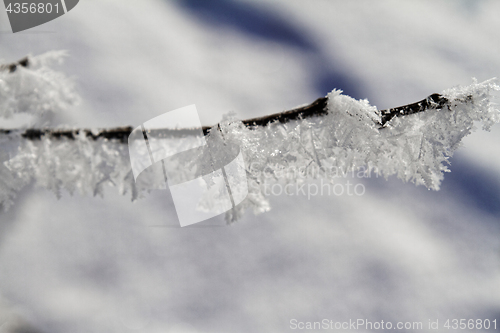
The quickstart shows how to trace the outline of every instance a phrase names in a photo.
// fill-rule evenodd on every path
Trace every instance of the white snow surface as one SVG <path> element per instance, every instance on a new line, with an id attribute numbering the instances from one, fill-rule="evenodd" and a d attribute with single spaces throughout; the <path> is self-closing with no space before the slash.
<path id="1" fill-rule="evenodd" d="M 176 228 L 177 219 L 169 191 L 154 191 L 134 203 L 114 189 L 99 188 L 104 199 L 61 191 L 59 198 L 30 184 L 20 191 L 9 211 L 0 213 L 0 292 L 3 296 L 0 331 L 14 332 L 22 323 L 41 332 L 289 332 L 291 319 L 306 321 L 363 319 L 386 322 L 439 320 L 442 325 L 447 318 L 500 319 L 499 210 L 500 149 L 498 124 L 491 126 L 491 132 L 475 132 L 452 159 L 448 157 L 460 137 L 470 132 L 474 120 L 499 121 L 495 110 L 482 107 L 471 113 L 470 105 L 459 105 L 454 113 L 437 112 L 414 115 L 420 121 L 399 119 L 376 135 L 393 137 L 394 157 L 411 151 L 437 131 L 449 133 L 450 128 L 439 128 L 452 114 L 460 125 L 454 135 L 434 138 L 429 147 L 440 145 L 439 156 L 432 155 L 432 161 L 440 160 L 429 173 L 433 192 L 392 178 L 341 176 L 335 183 L 364 185 L 364 195 L 268 196 L 271 210 L 259 215 L 243 214 L 239 222 L 225 228 L 222 216 L 194 228 Z M 53 117 L 51 126 L 63 125 L 98 128 L 140 124 L 158 114 L 195 103 L 204 125 L 215 124 L 231 109 L 242 119 L 268 114 L 309 102 L 333 89 L 344 89 L 341 83 L 321 93 L 314 85 L 323 68 L 332 68 L 352 79 L 360 95 L 381 109 L 414 102 L 455 85 L 467 87 L 444 91 L 447 97 L 461 99 L 457 94 L 475 93 L 481 106 L 485 85 L 470 83 L 473 76 L 482 82 L 500 71 L 498 1 L 341 2 L 325 1 L 233 1 L 235 8 L 281 18 L 288 26 L 303 33 L 314 47 L 300 47 L 283 39 L 259 36 L 239 27 L 206 21 L 175 1 L 86 0 L 65 16 L 25 33 L 9 34 L 5 13 L 0 9 L 0 57 L 10 62 L 29 54 L 65 49 L 69 56 L 59 70 L 74 78 L 83 103 Z M 58 167 L 80 157 L 51 140 L 31 143 L 47 155 L 65 159 L 56 163 L 37 163 L 32 155 L 24 155 L 16 162 L 30 161 L 36 179 L 57 180 Z M 74 190 L 94 194 L 93 188 L 78 185 L 77 178 L 96 184 L 104 176 L 74 163 Z M 412 165 L 391 170 L 405 180 L 424 183 Z M 291 124 L 283 133 L 289 140 L 310 122 Z M 123 158 L 114 154 L 120 147 L 112 147 L 97 163 Z M 94 156 L 92 143 L 80 137 L 78 148 Z M 228 133 L 242 134 L 235 121 L 222 127 Z M 15 153 L 19 143 L 8 143 L 13 151 L 2 151 L 2 159 Z M 443 181 L 440 177 L 444 161 L 452 163 Z M 318 149 L 322 140 L 313 139 L 305 149 Z M 370 125 L 358 135 L 372 139 Z M 42 185 L 56 190 L 60 184 L 48 182 Z M 416 124 L 411 135 L 396 138 Z M 359 142 L 377 146 L 376 140 Z M 321 184 L 316 180 L 307 180 L 306 184 Z M 250 138 L 237 134 L 239 141 Z M 230 2 L 220 1 L 221 9 Z M 359 166 L 355 159 L 348 165 Z"/>

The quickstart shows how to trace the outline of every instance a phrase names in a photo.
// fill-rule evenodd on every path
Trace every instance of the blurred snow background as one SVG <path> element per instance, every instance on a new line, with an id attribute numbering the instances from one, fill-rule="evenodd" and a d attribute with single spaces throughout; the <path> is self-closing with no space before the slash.
<path id="1" fill-rule="evenodd" d="M 367 186 L 365 196 L 271 197 L 272 211 L 255 217 L 249 211 L 241 221 L 230 227 L 173 228 L 178 222 L 169 193 L 154 194 L 134 204 L 109 188 L 104 199 L 64 195 L 59 201 L 50 193 L 30 187 L 21 192 L 13 209 L 0 214 L 0 317 L 0 332 L 289 332 L 291 319 L 306 321 L 364 319 L 375 321 L 424 321 L 449 318 L 500 319 L 500 129 L 498 125 L 490 132 L 477 132 L 465 140 L 464 147 L 454 156 L 439 193 L 393 179 L 352 179 Z M 81 127 L 135 126 L 157 115 L 190 104 L 196 104 L 204 126 L 217 123 L 226 112 L 235 111 L 240 119 L 272 113 L 310 102 L 337 87 L 354 98 L 367 98 L 381 109 L 411 103 L 455 85 L 498 76 L 500 68 L 500 2 L 492 0 L 399 2 L 395 1 L 185 0 L 85 0 L 67 15 L 39 27 L 16 34 L 10 33 L 6 13 L 0 9 L 0 58 L 9 61 L 52 50 L 68 50 L 70 56 L 60 70 L 75 78 L 83 102 L 78 108 L 52 119 L 52 125 L 65 124 Z M 222 217 L 210 222 L 222 225 Z M 0 128 L 12 124 L 2 120 Z"/>

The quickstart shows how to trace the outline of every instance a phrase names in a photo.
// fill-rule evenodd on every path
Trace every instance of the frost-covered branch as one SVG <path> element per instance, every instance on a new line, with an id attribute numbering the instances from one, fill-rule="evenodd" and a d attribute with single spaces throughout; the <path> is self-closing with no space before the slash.
<path id="1" fill-rule="evenodd" d="M 54 63 L 61 63 L 66 55 L 64 52 L 51 52 L 35 57 L 26 57 L 15 63 L 0 66 L 0 118 L 11 119 L 14 115 L 23 113 L 37 116 L 41 116 L 48 113 L 58 112 L 62 112 L 75 104 L 78 100 L 78 96 L 75 91 L 73 82 L 62 73 L 55 71 L 51 68 Z"/>
<path id="2" fill-rule="evenodd" d="M 475 81 L 469 86 L 452 88 L 413 104 L 387 110 L 378 110 L 366 100 L 356 100 L 335 90 L 307 106 L 269 116 L 241 121 L 227 116 L 218 124 L 215 130 L 204 129 L 208 146 L 212 147 L 213 160 L 223 160 L 227 147 L 240 147 L 245 162 L 249 193 L 246 199 L 232 212 L 231 220 L 248 208 L 252 208 L 256 213 L 268 210 L 269 205 L 265 189 L 273 184 L 300 185 L 306 181 L 304 176 L 321 177 L 334 183 L 339 175 L 330 170 L 341 170 L 346 173 L 359 168 L 385 176 L 396 175 L 403 180 L 437 190 L 443 178 L 443 172 L 449 171 L 446 164 L 464 137 L 472 132 L 475 122 L 482 122 L 484 130 L 500 120 L 500 111 L 490 100 L 493 91 L 500 89 L 494 79 L 480 83 Z M 39 186 L 52 190 L 58 195 L 63 190 L 70 192 L 102 194 L 104 186 L 110 185 L 118 188 L 121 193 L 131 193 L 134 200 L 139 197 L 154 184 L 154 174 L 146 170 L 143 178 L 135 182 L 131 169 L 128 147 L 125 143 L 132 128 L 118 128 L 105 130 L 72 130 L 50 129 L 6 130 L 0 133 L 0 204 L 6 206 L 11 203 L 17 191 L 33 180 Z M 58 84 L 58 79 L 67 80 L 60 74 L 41 65 L 32 69 L 20 68 L 14 72 L 0 72 L 0 117 L 18 112 L 24 105 L 26 112 L 37 113 L 39 99 L 48 105 L 48 111 L 56 111 L 69 106 L 75 98 L 72 90 Z M 194 130 L 159 130 L 164 137 L 175 136 L 174 144 L 190 145 Z M 194 155 L 180 154 L 175 163 L 187 172 L 202 173 Z M 5 90 L 13 84 L 17 86 L 15 93 L 22 92 L 16 100 L 5 104 Z M 60 88 L 48 94 L 30 94 L 28 88 L 18 82 L 26 82 L 27 77 L 33 89 Z M 205 198 L 201 206 L 214 206 L 213 198 Z M 10 112 L 4 112 L 3 105 L 11 106 Z"/>
<path id="3" fill-rule="evenodd" d="M 20 135 L 26 139 L 33 140 L 40 139 L 44 136 L 48 136 L 54 138 L 66 138 L 73 139 L 82 132 L 86 137 L 96 140 L 101 138 L 126 142 L 133 128 L 131 127 L 119 127 L 117 128 L 95 130 L 87 129 L 29 129 L 20 131 Z M 297 120 L 326 115 L 328 112 L 327 108 L 328 100 L 326 96 L 318 99 L 309 105 L 270 115 L 241 121 L 244 125 L 250 129 L 268 125 L 276 122 L 283 123 L 287 123 L 293 120 Z M 398 116 L 404 116 L 425 111 L 431 109 L 440 109 L 451 106 L 450 101 L 440 94 L 433 94 L 425 99 L 418 102 L 403 106 L 379 111 L 381 117 L 377 122 L 381 128 L 385 127 L 389 121 Z M 198 130 L 184 129 L 165 129 L 161 130 L 163 135 L 180 137 L 185 135 L 196 134 Z M 16 130 L 6 129 L 0 129 L 0 134 L 10 134 L 16 132 Z M 213 126 L 205 126 L 201 128 L 206 136 Z M 472 97 L 467 96 L 466 100 Z"/>
<path id="4" fill-rule="evenodd" d="M 95 140 L 100 138 L 111 139 L 116 139 L 126 143 L 128 137 L 132 130 L 132 127 L 119 127 L 121 128 L 103 129 L 99 130 L 81 129 L 64 130 L 62 129 L 28 129 L 21 132 L 21 136 L 29 140 L 39 139 L 43 136 L 49 136 L 53 138 L 68 138 L 73 139 L 82 132 L 88 137 Z M 328 112 L 327 107 L 328 101 L 328 97 L 321 97 L 309 105 L 278 113 L 266 116 L 244 120 L 241 122 L 249 128 L 254 128 L 260 126 L 266 126 L 275 122 L 285 123 L 295 120 L 304 119 L 317 116 L 325 116 Z M 449 101 L 443 96 L 439 94 L 432 94 L 424 100 L 404 106 L 379 111 L 380 118 L 377 123 L 383 128 L 393 117 L 408 115 L 424 111 L 431 108 L 438 109 L 449 107 Z M 59 58 L 62 54 L 54 54 L 38 57 L 36 61 L 30 60 L 30 57 L 26 57 L 16 62 L 4 65 L 0 65 L 0 71 L 14 73 L 18 67 L 22 67 L 27 68 L 32 64 L 51 57 Z M 171 135 L 182 136 L 190 133 L 190 129 L 182 129 L 176 130 L 163 131 Z M 6 129 L 0 129 L 0 134 L 10 134 L 16 132 L 16 130 Z M 203 127 L 203 131 L 206 136 L 212 126 L 207 127 Z M 26 96 L 11 97 L 11 99 L 17 100 L 24 99 Z M 22 108 L 18 108 L 16 112 L 22 112 Z M 11 114 L 17 113 L 11 110 Z M 72 100 L 76 96 L 71 96 Z M 6 89 L 6 93 L 10 90 Z"/>
<path id="5" fill-rule="evenodd" d="M 20 133 L 22 137 L 30 140 L 39 139 L 43 136 L 49 136 L 53 138 L 66 138 L 73 139 L 81 133 L 94 140 L 101 138 L 110 139 L 116 139 L 126 143 L 128 137 L 132 130 L 132 127 L 119 127 L 121 128 L 103 129 L 99 130 L 79 129 L 28 129 Z M 276 122 L 287 123 L 293 120 L 307 119 L 311 117 L 322 116 L 327 114 L 328 97 L 322 97 L 308 105 L 266 116 L 244 120 L 240 121 L 246 126 L 251 129 L 260 126 L 266 126 Z M 440 94 L 432 94 L 423 100 L 407 105 L 379 111 L 380 116 L 376 121 L 382 129 L 387 123 L 395 117 L 409 115 L 425 111 L 429 109 L 441 109 L 445 107 L 450 107 L 450 101 Z M 19 66 L 26 68 L 33 62 L 28 56 L 16 62 L 5 65 L 0 65 L 0 71 L 7 71 L 13 74 Z M 166 135 L 181 136 L 192 133 L 197 133 L 196 130 L 184 129 L 177 130 L 162 130 Z M 0 129 L 0 134 L 10 134 L 16 132 L 16 130 L 6 129 Z M 202 127 L 205 136 L 213 126 Z"/>

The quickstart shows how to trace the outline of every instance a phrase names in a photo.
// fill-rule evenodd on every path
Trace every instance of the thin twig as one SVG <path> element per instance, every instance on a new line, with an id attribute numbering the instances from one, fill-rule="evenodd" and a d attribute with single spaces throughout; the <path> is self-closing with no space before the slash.
<path id="1" fill-rule="evenodd" d="M 10 64 L 0 65 L 0 71 L 3 71 L 8 70 L 10 74 L 11 73 L 15 72 L 18 66 L 26 67 L 27 68 L 29 66 L 30 62 L 28 57 L 25 57 L 20 60 L 16 62 Z"/>
<path id="2" fill-rule="evenodd" d="M 0 134 L 9 134 L 18 133 L 24 138 L 31 140 L 39 140 L 44 136 L 49 136 L 58 139 L 66 138 L 70 139 L 74 139 L 82 133 L 87 137 L 96 140 L 101 138 L 109 140 L 118 140 L 122 142 L 127 142 L 128 137 L 134 128 L 130 127 L 119 127 L 116 128 L 96 130 L 84 129 L 52 129 L 48 128 L 42 129 L 28 129 L 22 132 L 14 129 L 0 129 Z M 293 120 L 304 119 L 319 116 L 325 116 L 328 112 L 327 108 L 328 100 L 326 96 L 318 99 L 309 105 L 278 113 L 266 116 L 244 120 L 241 122 L 250 129 L 266 126 L 275 122 L 286 123 Z M 409 115 L 425 111 L 429 109 L 441 109 L 445 107 L 450 107 L 450 100 L 439 94 L 433 94 L 418 102 L 386 110 L 380 110 L 381 120 L 378 124 L 381 128 L 386 126 L 389 121 L 395 117 Z M 186 136 L 198 134 L 199 129 L 162 129 L 152 131 L 159 131 L 162 136 Z M 0 70 L 7 70 L 11 73 L 15 72 L 18 66 L 28 67 L 30 62 L 27 57 L 15 63 L 0 66 Z M 202 127 L 204 135 L 207 135 L 212 127 Z"/>

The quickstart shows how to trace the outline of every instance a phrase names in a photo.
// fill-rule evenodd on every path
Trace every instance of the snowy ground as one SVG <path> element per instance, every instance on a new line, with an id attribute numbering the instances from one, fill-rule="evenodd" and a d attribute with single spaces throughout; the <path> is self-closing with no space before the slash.
<path id="1" fill-rule="evenodd" d="M 133 204 L 110 187 L 103 199 L 64 195 L 59 201 L 53 194 L 31 187 L 21 192 L 14 207 L 0 215 L 0 322 L 0 332 L 17 332 L 14 327 L 35 327 L 28 332 L 285 332 L 291 330 L 290 321 L 351 320 L 422 322 L 461 318 L 500 320 L 500 128 L 497 124 L 490 132 L 477 132 L 465 140 L 464 146 L 456 155 L 438 193 L 393 179 L 351 179 L 366 186 L 364 196 L 271 197 L 272 211 L 255 217 L 249 212 L 232 227 L 183 229 L 158 227 L 178 223 L 172 202 L 158 194 Z M 416 2 L 378 1 L 234 1 L 86 0 L 58 20 L 22 33 L 10 34 L 5 13 L 0 9 L 0 57 L 11 62 L 29 53 L 37 54 L 52 50 L 68 49 L 70 56 L 61 69 L 76 79 L 83 103 L 70 113 L 57 116 L 53 123 L 84 127 L 135 126 L 161 113 L 195 103 L 204 125 L 216 124 L 225 112 L 234 111 L 242 118 L 264 115 L 310 102 L 336 87 L 357 98 L 367 98 L 381 109 L 406 104 L 453 86 L 500 75 L 500 3 L 496 1 L 422 1 Z"/>

